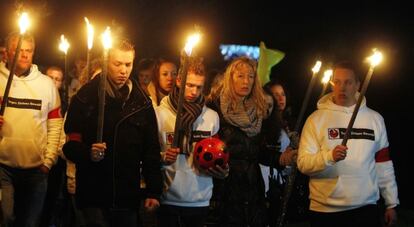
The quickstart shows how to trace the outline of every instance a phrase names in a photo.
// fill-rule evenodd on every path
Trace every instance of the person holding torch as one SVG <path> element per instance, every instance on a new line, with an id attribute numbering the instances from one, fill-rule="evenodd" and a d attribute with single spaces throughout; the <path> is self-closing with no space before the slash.
<path id="1" fill-rule="evenodd" d="M 331 84 L 333 92 L 326 95 L 318 101 L 318 110 L 309 116 L 302 131 L 299 148 L 297 164 L 300 171 L 305 174 L 310 176 L 309 186 L 310 190 L 310 214 L 311 226 L 381 226 L 378 211 L 377 202 L 380 194 L 384 198 L 386 207 L 385 216 L 386 226 L 392 226 L 397 219 L 395 208 L 399 203 L 393 164 L 390 158 L 387 134 L 383 117 L 375 111 L 367 107 L 364 92 L 366 88 L 358 92 L 360 82 L 351 63 L 347 62 L 342 62 L 335 65 Z M 351 125 L 347 142 L 343 143 L 351 115 L 358 114 Z M 373 70 L 371 65 L 371 75 Z"/>
<path id="2" fill-rule="evenodd" d="M 83 86 L 72 99 L 67 114 L 65 125 L 65 131 L 69 140 L 63 147 L 63 151 L 66 157 L 76 164 L 76 201 L 83 215 L 86 226 L 114 226 L 133 227 L 137 226 L 139 205 L 141 197 L 145 197 L 144 205 L 146 209 L 152 210 L 158 207 L 162 186 L 160 147 L 158 140 L 157 125 L 155 114 L 151 101 L 137 83 L 129 78 L 132 70 L 135 51 L 130 41 L 126 39 L 117 39 L 109 50 L 105 54 L 106 65 L 102 73 Z M 146 180 L 146 191 L 145 196 L 140 188 L 140 167 Z M 103 109 L 99 108 L 101 104 L 99 92 L 103 87 L 105 98 Z M 102 116 L 103 122 L 98 124 L 98 116 Z M 104 87 L 100 81 L 107 76 Z M 98 112 L 104 110 L 104 115 Z"/>
<path id="3" fill-rule="evenodd" d="M 35 47 L 34 37 L 30 34 L 11 33 L 6 40 L 8 59 L 7 64 L 0 62 L 0 89 L 3 101 L 2 112 L 0 116 L 0 181 L 2 197 L 2 204 L 1 208 L 3 216 L 1 226 L 38 226 L 47 190 L 48 171 L 56 162 L 58 155 L 58 143 L 63 120 L 60 111 L 60 100 L 58 91 L 52 79 L 41 73 L 36 65 L 32 63 Z M 10 81 L 9 91 L 5 92 L 6 85 Z"/>

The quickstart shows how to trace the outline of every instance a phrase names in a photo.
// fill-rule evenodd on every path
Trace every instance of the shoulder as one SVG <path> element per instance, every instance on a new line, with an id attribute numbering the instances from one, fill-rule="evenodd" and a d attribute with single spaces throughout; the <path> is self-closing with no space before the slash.
<path id="1" fill-rule="evenodd" d="M 365 107 L 364 110 L 365 113 L 367 118 L 370 119 L 371 119 L 377 124 L 384 125 L 385 123 L 384 124 L 384 119 L 382 115 L 378 112 L 368 107 Z"/>
<path id="2" fill-rule="evenodd" d="M 79 89 L 74 97 L 83 103 L 90 103 L 98 99 L 97 92 L 98 94 L 99 80 L 96 76 L 94 79 L 84 85 Z"/>
<path id="3" fill-rule="evenodd" d="M 220 116 L 220 101 L 218 97 L 207 101 L 206 103 L 206 107 L 219 114 Z"/>
<path id="4" fill-rule="evenodd" d="M 203 116 L 205 116 L 211 118 L 217 119 L 219 118 L 218 113 L 214 110 L 206 106 L 203 107 L 203 113 L 202 111 Z"/>

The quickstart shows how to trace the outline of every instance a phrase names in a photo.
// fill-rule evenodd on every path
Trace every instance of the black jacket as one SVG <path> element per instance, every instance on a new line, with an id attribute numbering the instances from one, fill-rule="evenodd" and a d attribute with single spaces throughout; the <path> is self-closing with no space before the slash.
<path id="1" fill-rule="evenodd" d="M 229 176 L 224 180 L 215 180 L 214 198 L 218 201 L 220 208 L 221 222 L 226 225 L 245 226 L 266 226 L 267 218 L 265 203 L 265 191 L 264 184 L 260 168 L 259 163 L 270 165 L 271 154 L 278 154 L 277 145 L 280 134 L 280 126 L 276 125 L 273 127 L 264 127 L 265 124 L 273 124 L 277 122 L 267 121 L 263 122 L 261 132 L 257 135 L 252 137 L 248 137 L 245 132 L 227 122 L 224 118 L 220 108 L 220 100 L 216 99 L 209 103 L 207 105 L 218 113 L 220 118 L 220 124 L 219 137 L 226 143 L 226 149 L 230 154 L 230 159 L 229 163 L 230 169 Z"/>
<path id="2" fill-rule="evenodd" d="M 107 148 L 104 159 L 98 162 L 91 161 L 90 156 L 91 145 L 96 142 L 98 94 L 99 76 L 80 89 L 73 98 L 69 107 L 65 124 L 65 133 L 69 135 L 74 133 L 82 136 L 81 142 L 72 140 L 64 144 L 63 151 L 67 158 L 76 163 L 77 170 L 76 175 L 76 197 L 80 207 L 132 208 L 138 208 L 141 196 L 152 198 L 159 198 L 162 188 L 162 181 L 160 157 L 160 146 L 158 140 L 156 117 L 150 100 L 134 81 L 128 100 L 106 96 L 105 114 L 103 140 L 106 144 Z M 140 187 L 140 166 L 146 181 L 146 195 L 142 195 Z"/>

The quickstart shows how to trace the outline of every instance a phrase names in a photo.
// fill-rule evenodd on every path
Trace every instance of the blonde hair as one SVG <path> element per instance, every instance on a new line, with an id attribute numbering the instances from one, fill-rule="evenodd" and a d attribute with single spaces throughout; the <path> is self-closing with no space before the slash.
<path id="1" fill-rule="evenodd" d="M 87 67 L 84 67 L 79 78 L 80 84 L 79 86 L 81 87 L 88 82 L 93 79 L 93 78 L 98 70 L 102 70 L 102 59 L 100 58 L 94 58 L 90 63 L 89 73 Z"/>
<path id="2" fill-rule="evenodd" d="M 224 73 L 221 81 L 212 88 L 212 91 L 209 96 L 209 100 L 213 100 L 220 96 L 224 96 L 229 97 L 230 100 L 229 107 L 234 110 L 236 108 L 239 98 L 235 92 L 233 80 L 233 75 L 238 69 L 242 65 L 250 66 L 254 73 L 254 80 L 253 84 L 252 89 L 249 95 L 244 98 L 248 99 L 252 99 L 254 104 L 256 105 L 256 111 L 259 116 L 265 116 L 267 112 L 267 105 L 264 91 L 260 85 L 261 84 L 259 78 L 257 74 L 257 63 L 253 60 L 246 57 L 240 57 L 233 60 L 227 67 Z"/>
<path id="3" fill-rule="evenodd" d="M 20 34 L 20 33 L 16 31 L 11 33 L 6 37 L 5 42 L 7 51 L 10 51 L 11 46 L 12 42 L 18 41 Z M 29 42 L 33 44 L 33 48 L 35 48 L 35 39 L 33 35 L 29 32 L 28 32 L 23 35 L 23 40 Z"/>

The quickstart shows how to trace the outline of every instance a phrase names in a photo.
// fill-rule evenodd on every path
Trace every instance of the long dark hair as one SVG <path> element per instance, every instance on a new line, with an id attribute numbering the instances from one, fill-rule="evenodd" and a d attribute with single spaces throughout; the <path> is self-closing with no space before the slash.
<path id="1" fill-rule="evenodd" d="M 293 117 L 291 103 L 291 97 L 286 85 L 283 81 L 274 79 L 272 79 L 272 80 L 265 84 L 263 88 L 269 94 L 274 98 L 272 93 L 271 88 L 275 86 L 280 86 L 283 88 L 286 98 L 286 104 L 285 109 L 281 111 L 277 104 L 276 100 L 274 99 L 275 103 L 275 105 L 280 112 L 279 117 L 280 115 L 282 126 L 283 128 L 287 128 L 292 131 L 295 123 L 295 117 Z"/>

